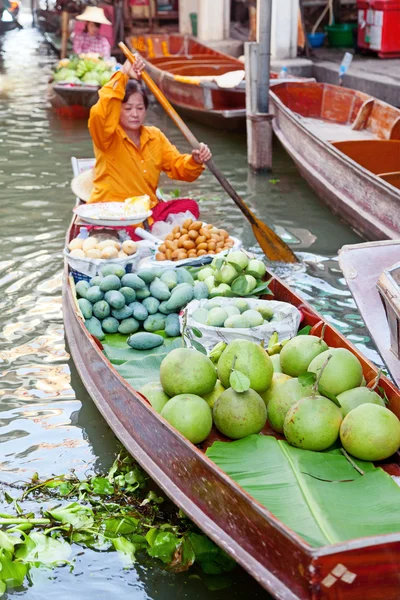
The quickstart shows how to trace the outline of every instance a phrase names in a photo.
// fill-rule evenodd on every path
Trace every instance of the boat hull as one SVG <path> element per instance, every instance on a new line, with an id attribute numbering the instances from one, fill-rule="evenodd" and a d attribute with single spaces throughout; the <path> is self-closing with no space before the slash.
<path id="1" fill-rule="evenodd" d="M 88 118 L 91 107 L 97 102 L 99 97 L 97 88 L 87 86 L 71 87 L 58 84 L 49 84 L 48 97 L 52 106 L 60 115 L 67 116 L 74 118 Z"/>
<path id="2" fill-rule="evenodd" d="M 72 357 L 85 387 L 113 431 L 125 447 L 172 500 L 208 535 L 256 579 L 263 587 L 280 600 L 365 600 L 366 594 L 375 600 L 398 600 L 398 575 L 400 567 L 400 534 L 366 538 L 322 548 L 312 548 L 249 495 L 207 458 L 201 450 L 189 442 L 156 413 L 142 396 L 123 380 L 101 351 L 101 344 L 89 334 L 77 312 L 69 279 L 68 266 L 65 265 L 63 288 L 63 308 L 66 335 Z M 303 325 L 312 325 L 316 334 L 320 334 L 323 323 L 320 316 L 279 280 L 274 277 L 270 286 L 276 298 L 297 305 L 304 317 Z M 368 382 L 376 376 L 376 368 L 368 361 L 340 334 L 327 323 L 325 339 L 329 345 L 347 347 L 355 353 L 362 363 L 365 376 Z M 394 411 L 400 416 L 400 393 L 386 378 L 381 377 L 380 383 L 385 390 Z M 68 241 L 78 232 L 73 229 Z"/>
<path id="3" fill-rule="evenodd" d="M 377 288 L 378 279 L 383 271 L 399 261 L 400 255 L 400 240 L 394 241 L 375 242 L 344 246 L 339 252 L 339 263 L 345 277 L 348 286 L 353 296 L 362 317 L 370 333 L 377 348 L 397 385 L 400 386 L 400 362 L 391 349 L 391 339 L 389 326 L 386 313 Z"/>
<path id="4" fill-rule="evenodd" d="M 273 126 L 275 134 L 295 163 L 301 174 L 321 199 L 328 205 L 331 210 L 347 223 L 364 238 L 372 240 L 394 239 L 400 236 L 400 195 L 398 190 L 358 164 L 337 149 L 331 144 L 319 138 L 306 128 L 272 91 L 270 95 L 271 101 L 271 110 L 274 115 Z"/>

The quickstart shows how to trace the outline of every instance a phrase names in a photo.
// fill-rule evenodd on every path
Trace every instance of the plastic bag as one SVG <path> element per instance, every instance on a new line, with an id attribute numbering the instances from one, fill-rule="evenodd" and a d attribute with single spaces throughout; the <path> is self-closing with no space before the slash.
<path id="1" fill-rule="evenodd" d="M 189 211 L 175 214 L 168 214 L 166 221 L 159 221 L 155 222 L 152 228 L 151 233 L 155 236 L 161 239 L 165 239 L 166 235 L 170 233 L 175 226 L 181 226 L 186 220 L 190 218 L 194 221 L 196 221 L 195 216 Z"/>
<path id="2" fill-rule="evenodd" d="M 263 341 L 266 347 L 272 334 L 276 331 L 280 342 L 296 335 L 301 319 L 301 313 L 296 307 L 289 303 L 271 300 L 264 300 L 245 298 L 245 300 L 251 309 L 261 306 L 266 306 L 272 309 L 274 313 L 274 318 L 270 321 L 266 321 L 260 326 L 249 328 L 235 328 L 213 327 L 197 322 L 192 316 L 195 310 L 206 305 L 210 300 L 205 299 L 201 300 L 194 300 L 189 303 L 186 308 L 187 314 L 187 327 L 190 329 L 194 328 L 201 332 L 202 337 L 198 338 L 193 333 L 193 338 L 203 345 L 209 352 L 220 340 L 228 343 L 236 339 L 243 339 L 259 343 Z M 213 299 L 222 307 L 233 305 L 238 298 L 231 298 L 217 297 Z M 184 312 L 180 316 L 181 333 L 182 332 Z"/>

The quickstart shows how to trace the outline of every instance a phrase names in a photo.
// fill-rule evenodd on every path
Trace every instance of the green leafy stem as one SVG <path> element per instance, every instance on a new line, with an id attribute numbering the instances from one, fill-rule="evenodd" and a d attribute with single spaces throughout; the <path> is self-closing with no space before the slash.
<path id="1" fill-rule="evenodd" d="M 18 498 L 14 498 L 7 492 L 3 492 L 3 499 L 16 514 L 0 513 L 0 597 L 8 590 L 21 586 L 32 567 L 74 564 L 74 547 L 84 547 L 104 551 L 116 550 L 121 556 L 125 566 L 133 564 L 138 554 L 146 554 L 162 563 L 168 571 L 179 572 L 197 566 L 206 584 L 214 589 L 221 580 L 225 588 L 230 582 L 229 578 L 218 576 L 233 569 L 236 563 L 204 535 L 182 513 L 178 512 L 153 490 L 149 490 L 146 475 L 128 454 L 120 453 L 106 476 L 98 475 L 81 480 L 73 473 L 41 481 L 36 473 L 29 483 L 22 485 L 22 492 Z M 33 500 L 46 502 L 46 510 L 42 509 L 40 516 L 23 510 L 23 501 Z M 49 500 L 56 500 L 52 508 L 48 508 Z"/>

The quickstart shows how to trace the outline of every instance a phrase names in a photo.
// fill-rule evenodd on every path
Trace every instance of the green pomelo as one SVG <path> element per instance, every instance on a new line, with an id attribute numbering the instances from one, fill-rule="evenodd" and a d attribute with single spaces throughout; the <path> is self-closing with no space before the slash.
<path id="1" fill-rule="evenodd" d="M 250 381 L 250 387 L 257 392 L 262 392 L 269 388 L 272 381 L 273 371 L 273 367 L 270 358 L 265 350 L 259 345 L 251 341 L 238 339 L 230 343 L 226 348 L 219 359 L 217 367 L 218 373 L 218 377 L 224 387 L 229 388 L 230 385 L 229 380 L 233 363 L 234 363 L 234 368 L 248 377 Z"/>
<path id="2" fill-rule="evenodd" d="M 248 264 L 248 265 L 245 270 L 246 274 L 250 274 L 259 279 L 262 279 L 266 273 L 266 267 L 263 262 L 257 259 L 251 259 Z"/>
<path id="3" fill-rule="evenodd" d="M 226 293 L 231 291 L 231 289 L 229 285 L 224 283 L 220 283 L 217 287 L 212 287 L 210 291 L 209 290 L 210 297 L 218 296 L 222 296 L 226 295 Z"/>
<path id="4" fill-rule="evenodd" d="M 313 395 L 301 399 L 291 406 L 288 411 L 284 420 L 284 434 L 288 442 L 293 446 L 307 450 L 320 451 L 327 449 L 337 440 L 342 419 L 341 409 L 328 399 L 318 395 Z"/>
<path id="5" fill-rule="evenodd" d="M 139 392 L 145 396 L 156 411 L 156 412 L 160 413 L 165 405 L 170 399 L 168 395 L 164 391 L 160 383 L 156 382 L 146 384 L 139 389 Z"/>
<path id="6" fill-rule="evenodd" d="M 228 264 L 224 266 L 219 270 L 215 271 L 215 282 L 220 283 L 231 284 L 238 274 L 236 269 L 232 265 Z"/>
<path id="7" fill-rule="evenodd" d="M 247 326 L 241 315 L 239 314 L 240 315 L 236 315 L 230 316 L 225 320 L 224 325 L 225 328 L 235 328 L 233 329 L 242 328 L 246 328 Z"/>
<path id="8" fill-rule="evenodd" d="M 227 262 L 240 270 L 244 270 L 248 265 L 249 261 L 248 257 L 243 252 L 239 251 L 233 251 L 228 254 L 227 258 Z"/>
<path id="9" fill-rule="evenodd" d="M 220 305 L 221 299 L 217 298 L 210 300 L 204 305 L 204 308 L 208 311 L 214 308 L 220 307 Z"/>
<path id="10" fill-rule="evenodd" d="M 264 320 L 262 316 L 258 311 L 250 309 L 242 313 L 242 318 L 249 328 L 254 327 L 261 326 L 264 322 Z"/>
<path id="11" fill-rule="evenodd" d="M 219 397 L 225 390 L 226 388 L 221 384 L 219 380 L 218 379 L 214 388 L 209 394 L 203 395 L 203 398 L 212 409 L 216 401 Z"/>
<path id="12" fill-rule="evenodd" d="M 199 396 L 194 394 L 180 394 L 170 399 L 161 411 L 161 415 L 184 436 L 190 441 L 195 444 L 199 444 L 207 438 L 210 433 L 212 426 L 212 413 L 210 408 L 205 400 Z"/>
<path id="13" fill-rule="evenodd" d="M 249 307 L 248 303 L 245 299 L 241 298 L 235 300 L 234 305 L 236 307 L 239 309 L 240 313 L 242 313 L 249 309 Z"/>
<path id="14" fill-rule="evenodd" d="M 256 309 L 261 315 L 264 319 L 269 321 L 274 316 L 274 312 L 273 309 L 268 306 L 264 306 L 260 305 L 256 307 Z"/>
<path id="15" fill-rule="evenodd" d="M 208 312 L 207 325 L 215 327 L 221 327 L 223 326 L 225 321 L 228 317 L 228 315 L 226 311 L 221 307 L 215 307 L 217 308 L 213 308 Z"/>
<path id="16" fill-rule="evenodd" d="M 232 305 L 230 306 L 226 306 L 224 307 L 229 317 L 230 316 L 240 315 L 240 311 L 239 310 L 236 306 L 232 306 Z"/>
<path id="17" fill-rule="evenodd" d="M 240 439 L 249 435 L 259 433 L 265 425 L 267 417 L 267 410 L 263 401 L 259 394 L 250 389 L 242 393 L 235 392 L 231 387 L 219 396 L 213 407 L 213 416 L 215 425 L 220 432 L 232 439 Z"/>
<path id="18" fill-rule="evenodd" d="M 215 281 L 214 276 L 208 276 L 204 281 L 209 291 L 210 292 L 215 286 Z"/>
<path id="19" fill-rule="evenodd" d="M 210 267 L 205 267 L 207 268 L 203 268 L 198 274 L 198 280 L 202 282 L 205 281 L 206 278 L 212 276 L 214 276 L 214 270 Z"/>
<path id="20" fill-rule="evenodd" d="M 281 360 L 281 364 L 283 372 L 294 377 L 296 377 L 307 370 L 313 359 L 320 354 L 328 349 L 328 345 L 318 337 L 310 335 L 306 336 L 298 336 L 291 339 L 282 349 L 280 354 Z"/>
<path id="21" fill-rule="evenodd" d="M 273 367 L 274 373 L 282 373 L 282 368 L 280 362 L 280 354 L 276 354 L 271 356 L 270 357 Z"/>
<path id="22" fill-rule="evenodd" d="M 276 432 L 283 433 L 284 420 L 287 412 L 292 405 L 302 398 L 312 395 L 313 392 L 312 385 L 304 386 L 299 382 L 297 378 L 290 378 L 282 384 L 279 390 L 279 394 L 268 403 L 268 421 Z"/>
<path id="23" fill-rule="evenodd" d="M 321 390 L 325 391 L 336 396 L 347 390 L 360 386 L 363 376 L 361 363 L 358 360 L 349 350 L 342 348 L 331 348 L 313 359 L 308 368 L 308 372 L 314 372 L 318 377 L 321 367 L 323 366 L 329 355 L 332 355 L 321 376 L 319 383 Z M 282 360 L 282 352 L 281 354 L 281 362 Z"/>
<path id="24" fill-rule="evenodd" d="M 162 387 L 167 394 L 172 397 L 181 394 L 195 394 L 201 396 L 210 393 L 214 388 L 217 378 L 216 370 L 213 364 L 209 358 L 197 350 L 185 348 L 177 348 L 169 353 L 163 360 L 160 367 L 160 379 Z"/>
<path id="25" fill-rule="evenodd" d="M 337 398 L 341 406 L 343 418 L 352 410 L 361 404 L 370 403 L 379 405 L 385 407 L 385 402 L 377 393 L 365 387 L 360 387 L 351 389 L 339 394 Z"/>
<path id="26" fill-rule="evenodd" d="M 208 316 L 208 312 L 206 308 L 202 308 L 200 307 L 193 312 L 192 317 L 195 321 L 199 323 L 206 324 L 207 322 Z"/>
<path id="27" fill-rule="evenodd" d="M 270 387 L 265 391 L 260 393 L 260 394 L 264 401 L 267 407 L 269 406 L 269 402 L 276 398 L 280 398 L 281 391 L 283 384 L 291 378 L 290 376 L 283 373 L 273 373 L 272 381 Z"/>
<path id="28" fill-rule="evenodd" d="M 396 415 L 388 409 L 378 405 L 369 403 L 360 405 L 347 414 L 342 423 L 340 430 L 340 436 L 342 444 L 346 451 L 358 459 L 369 461 L 374 461 L 383 460 L 389 457 L 397 451 L 400 445 L 400 422 Z"/>

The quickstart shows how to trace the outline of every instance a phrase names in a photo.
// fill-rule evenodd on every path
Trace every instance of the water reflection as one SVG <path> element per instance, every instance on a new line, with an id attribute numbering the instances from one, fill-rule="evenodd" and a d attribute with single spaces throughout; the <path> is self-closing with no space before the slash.
<path id="1" fill-rule="evenodd" d="M 61 304 L 62 254 L 65 232 L 71 217 L 72 200 L 70 156 L 92 157 L 92 147 L 85 122 L 60 119 L 51 111 L 46 98 L 48 80 L 54 59 L 38 32 L 26 26 L 24 30 L 10 32 L 0 39 L 0 189 L 2 194 L 0 264 L 0 462 L 2 483 L 10 483 L 28 479 L 37 471 L 44 477 L 67 472 L 73 467 L 79 474 L 107 470 L 117 449 L 114 436 L 86 393 L 65 347 Z M 274 174 L 256 176 L 247 169 L 245 140 L 242 136 L 204 129 L 193 123 L 194 135 L 210 144 L 217 162 L 239 193 L 245 197 L 254 212 L 288 239 L 294 240 L 296 250 L 303 253 L 304 263 L 290 267 L 274 267 L 281 276 L 374 360 L 379 361 L 338 268 L 336 253 L 341 244 L 359 241 L 355 233 L 333 216 L 314 196 L 280 146 L 274 145 Z M 247 596 L 265 599 L 269 596 L 238 568 L 230 590 L 210 592 L 195 574 L 170 575 L 148 560 L 126 571 L 116 554 L 76 550 L 75 567 L 71 575 L 67 566 L 54 571 L 36 570 L 32 576 L 34 584 L 18 592 L 18 596 L 31 600 L 74 597 L 78 600 L 89 597 L 107 600 L 127 595 L 135 599 L 195 599 L 233 600 Z M 218 223 L 242 238 L 246 246 L 259 253 L 250 226 L 210 173 L 205 172 L 198 184 L 178 183 L 182 194 L 201 198 L 201 212 L 208 221 Z M 160 126 L 180 149 L 188 147 L 160 109 L 153 108 L 148 120 Z M 166 190 L 178 186 L 165 177 L 161 184 Z"/>

